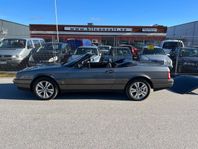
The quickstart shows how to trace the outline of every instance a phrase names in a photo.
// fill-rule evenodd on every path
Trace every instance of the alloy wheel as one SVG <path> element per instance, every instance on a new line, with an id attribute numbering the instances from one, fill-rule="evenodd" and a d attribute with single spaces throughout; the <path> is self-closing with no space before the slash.
<path id="1" fill-rule="evenodd" d="M 129 89 L 130 96 L 134 99 L 137 100 L 141 100 L 145 98 L 149 93 L 149 88 L 147 84 L 143 82 L 136 82 L 132 83 Z"/>
<path id="2" fill-rule="evenodd" d="M 38 96 L 43 99 L 48 99 L 52 97 L 54 95 L 55 91 L 54 85 L 50 82 L 48 81 L 41 81 L 37 83 L 35 87 L 35 91 Z"/>

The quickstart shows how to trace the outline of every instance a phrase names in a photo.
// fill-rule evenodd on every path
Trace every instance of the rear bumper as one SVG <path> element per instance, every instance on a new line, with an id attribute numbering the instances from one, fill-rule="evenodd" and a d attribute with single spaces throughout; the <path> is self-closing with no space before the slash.
<path id="1" fill-rule="evenodd" d="M 31 88 L 31 80 L 20 79 L 16 79 L 16 77 L 13 81 L 13 82 L 19 89 L 30 90 Z"/>
<path id="2" fill-rule="evenodd" d="M 168 80 L 155 80 L 154 84 L 153 82 L 153 87 L 154 91 L 162 90 L 163 89 L 167 89 L 172 87 L 174 83 L 174 80 L 172 79 Z"/>

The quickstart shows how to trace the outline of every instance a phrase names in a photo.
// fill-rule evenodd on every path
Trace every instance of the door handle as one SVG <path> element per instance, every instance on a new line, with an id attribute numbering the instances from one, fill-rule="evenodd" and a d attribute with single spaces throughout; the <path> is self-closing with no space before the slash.
<path id="1" fill-rule="evenodd" d="M 114 73 L 114 71 L 112 70 L 107 70 L 106 73 Z"/>

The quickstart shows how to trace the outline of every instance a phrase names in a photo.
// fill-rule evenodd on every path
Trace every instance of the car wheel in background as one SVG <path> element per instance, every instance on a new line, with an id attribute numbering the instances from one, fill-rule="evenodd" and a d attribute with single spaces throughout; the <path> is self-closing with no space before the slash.
<path id="1" fill-rule="evenodd" d="M 132 81 L 127 85 L 126 89 L 126 93 L 129 99 L 132 100 L 137 101 L 141 101 L 145 99 L 149 96 L 150 92 L 150 88 L 151 88 L 149 84 L 146 80 L 142 79 L 137 79 Z"/>
<path id="2" fill-rule="evenodd" d="M 56 82 L 49 78 L 40 78 L 36 80 L 33 84 L 33 91 L 36 96 L 40 99 L 44 100 L 48 100 L 56 98 L 56 95 L 57 97 L 59 91 L 58 88 L 58 84 L 57 86 Z"/>

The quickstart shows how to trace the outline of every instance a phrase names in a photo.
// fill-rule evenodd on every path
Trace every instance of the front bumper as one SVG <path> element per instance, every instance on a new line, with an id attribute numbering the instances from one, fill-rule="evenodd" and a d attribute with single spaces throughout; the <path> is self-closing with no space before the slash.
<path id="1" fill-rule="evenodd" d="M 23 79 L 19 79 L 15 78 L 13 81 L 13 82 L 19 89 L 23 89 L 30 90 L 31 88 L 31 80 Z"/>

